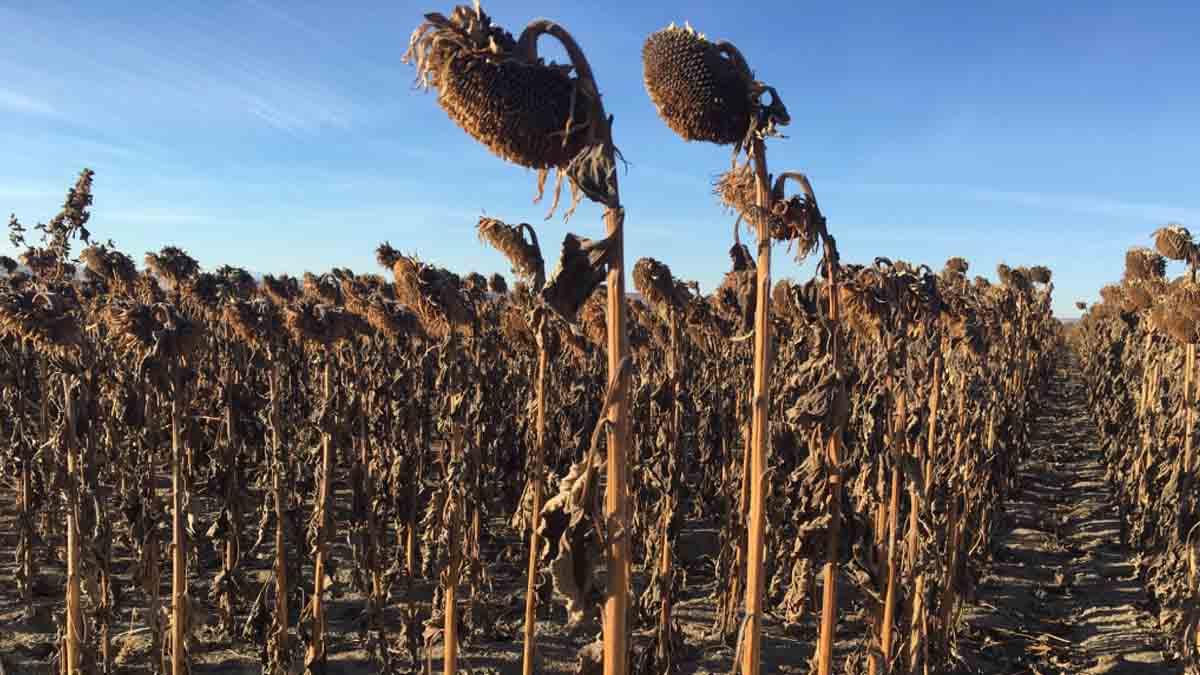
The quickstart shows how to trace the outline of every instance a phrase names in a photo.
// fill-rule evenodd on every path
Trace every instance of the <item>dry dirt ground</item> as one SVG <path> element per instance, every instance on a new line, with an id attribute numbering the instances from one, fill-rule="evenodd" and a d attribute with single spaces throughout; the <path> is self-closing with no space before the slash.
<path id="1" fill-rule="evenodd" d="M 1077 380 L 1070 375 L 1074 363 L 1064 360 L 1047 407 L 1036 426 L 1034 454 L 1022 467 L 994 546 L 994 559 L 977 587 L 976 600 L 963 611 L 959 649 L 963 673 L 1084 673 L 1180 673 L 1182 669 L 1163 660 L 1146 593 L 1134 575 L 1129 551 L 1121 546 L 1121 528 Z M 15 547 L 13 489 L 0 488 L 0 669 L 11 675 L 53 674 L 56 626 L 62 603 L 63 563 L 43 547 L 38 555 L 38 618 L 22 623 L 13 579 Z M 476 673 L 520 673 L 520 622 L 524 584 L 523 543 L 507 525 L 494 520 L 484 552 L 492 582 L 488 597 L 497 621 L 489 639 L 475 638 L 463 645 L 461 666 Z M 735 651 L 709 635 L 714 613 L 713 546 L 716 538 L 711 524 L 692 524 L 685 532 L 681 554 L 689 582 L 676 610 L 689 651 L 680 668 L 683 673 L 731 673 Z M 150 659 L 141 611 L 146 599 L 128 583 L 132 561 L 120 544 L 114 569 L 125 596 L 114 629 L 114 652 L 126 650 L 117 674 L 147 674 Z M 330 602 L 330 674 L 358 675 L 377 672 L 357 634 L 356 621 L 364 600 L 344 585 L 345 592 Z M 808 673 L 816 631 L 812 610 L 801 625 L 787 627 L 768 615 L 763 643 L 764 673 Z M 538 626 L 542 673 L 573 673 L 577 654 L 598 632 L 595 626 L 568 631 L 561 603 L 542 606 Z M 210 627 L 202 627 L 193 651 L 194 675 L 213 673 L 248 675 L 260 672 L 254 645 L 218 638 Z M 865 626 L 861 599 L 843 592 L 836 662 L 840 673 L 848 655 L 861 653 Z M 214 550 L 201 551 L 202 573 L 191 578 L 192 597 L 207 603 L 207 587 L 219 566 Z M 243 561 L 255 591 L 267 572 L 269 551 L 259 551 Z M 400 626 L 397 596 L 384 619 L 395 630 Z M 333 556 L 348 562 L 350 555 L 341 536 Z M 427 603 L 432 586 L 424 582 L 416 592 Z M 431 653 L 433 672 L 440 672 L 439 649 Z M 198 499 L 199 512 L 214 512 L 215 505 Z M 339 504 L 349 503 L 345 483 L 339 486 Z M 253 596 L 242 601 L 242 621 Z M 345 582 L 348 563 L 340 567 L 340 579 Z"/>
<path id="2" fill-rule="evenodd" d="M 1065 358 L 1052 383 L 1051 395 L 1034 429 L 1033 454 L 1020 469 L 1015 492 L 1005 507 L 1005 526 L 994 546 L 994 560 L 977 590 L 977 600 L 964 614 L 966 626 L 958 647 L 965 662 L 963 672 L 984 673 L 1167 675 L 1183 672 L 1181 665 L 1167 662 L 1148 594 L 1140 584 L 1129 549 L 1122 544 L 1122 527 L 1113 491 L 1107 482 L 1095 428 L 1087 413 L 1083 387 L 1074 373 L 1075 359 Z"/>

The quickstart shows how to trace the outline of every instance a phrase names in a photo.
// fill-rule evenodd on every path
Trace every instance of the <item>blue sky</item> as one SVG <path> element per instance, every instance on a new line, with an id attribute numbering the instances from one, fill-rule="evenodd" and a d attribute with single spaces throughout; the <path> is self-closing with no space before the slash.
<path id="1" fill-rule="evenodd" d="M 1007 3 L 789 3 L 703 7 L 641 2 L 520 2 L 488 2 L 484 8 L 513 32 L 535 17 L 551 17 L 571 30 L 588 53 L 615 125 L 614 136 L 631 165 L 622 178 L 629 260 L 650 254 L 710 290 L 727 268 L 732 219 L 712 199 L 710 181 L 729 164 L 729 148 L 682 142 L 658 120 L 641 83 L 640 45 L 647 34 L 677 20 L 738 45 L 761 79 L 778 88 L 794 121 L 767 151 L 771 168 L 808 172 L 846 261 L 867 261 L 880 254 L 939 266 L 949 255 L 965 255 L 976 272 L 993 276 L 996 263 L 1050 265 L 1056 272 L 1057 308 L 1063 316 L 1121 273 L 1123 251 L 1172 219 L 1200 230 L 1197 160 L 1200 151 L 1200 87 L 1195 87 L 1200 3 L 1011 2 Z M 550 259 L 566 231 L 595 236 L 602 231 L 599 208 L 585 203 L 569 223 L 543 220 L 547 205 L 533 205 L 534 174 L 497 160 L 449 122 L 432 95 L 413 90 L 413 68 L 400 62 L 411 32 L 426 11 L 450 12 L 449 4 L 244 1 L 201 3 L 118 2 L 0 4 L 0 213 L 15 213 L 27 224 L 52 217 L 81 167 L 97 170 L 93 230 L 136 256 L 169 243 L 185 247 L 206 267 L 232 263 L 260 273 L 318 271 L 339 265 L 374 272 L 373 249 L 381 240 L 457 271 L 508 272 L 502 258 L 479 243 L 473 229 L 479 214 L 535 224 Z M 778 248 L 775 278 L 811 274 Z"/>

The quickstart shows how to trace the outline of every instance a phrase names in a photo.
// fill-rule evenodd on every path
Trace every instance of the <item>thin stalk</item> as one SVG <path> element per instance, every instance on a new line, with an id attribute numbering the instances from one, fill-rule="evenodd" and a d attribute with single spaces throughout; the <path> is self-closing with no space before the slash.
<path id="1" fill-rule="evenodd" d="M 409 483 L 409 511 L 411 518 L 405 534 L 406 564 L 410 579 L 419 578 L 421 571 L 418 556 L 417 531 L 419 526 L 418 507 L 418 501 L 420 486 L 420 480 L 424 473 L 424 462 L 425 452 L 432 447 L 431 433 L 428 419 L 419 422 L 420 428 L 417 432 L 417 437 L 413 439 L 416 447 L 416 466 Z"/>
<path id="2" fill-rule="evenodd" d="M 314 587 L 312 599 L 313 635 L 306 661 L 311 664 L 323 664 L 326 659 L 325 630 L 325 610 L 323 600 L 325 571 L 330 527 L 329 518 L 329 502 L 332 479 L 332 440 L 330 432 L 322 432 L 321 479 L 317 506 L 318 514 L 318 528 L 316 546 L 316 557 L 314 567 Z M 322 374 L 323 395 L 327 405 L 332 401 L 332 376 L 331 357 L 327 355 L 324 362 Z"/>
<path id="3" fill-rule="evenodd" d="M 457 515 L 448 525 L 448 568 L 445 576 L 444 597 L 444 650 L 443 669 L 444 675 L 453 675 L 457 674 L 458 651 L 458 620 L 457 591 L 462 565 L 462 544 Z M 451 431 L 448 465 L 451 461 L 462 453 L 462 430 L 458 428 L 456 422 L 456 428 Z M 446 510 L 449 514 L 466 505 L 449 505 Z M 450 499 L 457 499 L 452 493 Z"/>
<path id="4" fill-rule="evenodd" d="M 948 565 L 940 604 L 942 636 L 948 648 L 951 634 L 951 624 L 957 599 L 956 592 L 958 565 L 963 536 L 963 528 L 960 515 L 960 496 L 955 483 L 951 482 L 949 486 L 950 511 L 948 521 L 949 533 L 947 538 L 948 544 Z M 961 464 L 965 438 L 965 415 L 967 376 L 964 372 L 959 381 L 957 420 L 954 457 L 951 466 L 957 467 Z"/>
<path id="5" fill-rule="evenodd" d="M 543 325 L 539 323 L 537 339 L 538 359 L 535 396 L 536 400 L 535 443 L 530 464 L 530 484 L 532 492 L 532 506 L 524 632 L 523 675 L 534 675 L 536 660 L 537 558 L 541 543 L 539 533 L 543 486 L 542 481 L 542 464 L 544 460 L 545 426 L 545 390 L 548 361 L 548 354 L 544 346 L 545 333 Z"/>
<path id="6" fill-rule="evenodd" d="M 1193 500 L 1192 494 L 1193 438 L 1195 415 L 1194 411 L 1195 389 L 1195 372 L 1196 348 L 1195 344 L 1186 344 L 1183 400 L 1185 424 L 1184 450 L 1182 458 L 1181 475 L 1181 489 L 1180 494 L 1186 496 L 1180 500 L 1180 532 L 1187 532 L 1190 528 L 1190 523 L 1185 522 L 1186 513 Z"/>
<path id="7" fill-rule="evenodd" d="M 183 470 L 185 460 L 180 428 L 183 414 L 183 401 L 182 382 L 179 363 L 172 366 L 173 384 L 171 407 L 172 473 L 172 495 L 173 503 L 172 526 L 173 557 L 172 568 L 172 675 L 188 675 L 189 669 L 186 647 L 187 624 L 186 535 L 184 520 L 184 494 L 185 488 Z"/>
<path id="8" fill-rule="evenodd" d="M 157 663 L 157 672 L 166 672 L 164 641 L 164 628 L 162 616 L 161 580 L 162 576 L 161 543 L 156 523 L 147 523 L 145 547 L 146 570 L 142 582 L 148 597 L 147 608 L 147 621 L 151 630 L 151 652 Z M 145 513 L 157 514 L 159 502 L 156 483 L 156 463 L 153 448 L 144 448 L 140 455 L 143 466 L 145 505 Z M 155 395 L 147 390 L 144 376 L 138 383 L 139 394 L 143 405 L 144 417 L 148 425 L 157 425 L 158 416 Z M 143 445 L 139 437 L 138 446 Z"/>
<path id="9" fill-rule="evenodd" d="M 232 580 L 239 556 L 241 510 L 240 501 L 237 497 L 238 485 L 241 478 L 237 470 L 236 431 L 234 422 L 233 387 L 235 378 L 236 366 L 232 363 L 227 366 L 225 373 L 226 397 L 224 415 L 224 428 L 226 444 L 224 461 L 226 473 L 224 495 L 230 514 L 230 530 L 226 539 L 222 564 L 226 578 Z M 228 583 L 222 591 L 220 602 L 221 621 L 226 631 L 233 631 L 234 604 L 233 583 Z"/>
<path id="10" fill-rule="evenodd" d="M 818 650 L 818 675 L 828 675 L 832 672 L 833 644 L 837 619 L 837 572 L 840 555 L 840 535 L 842 496 L 841 453 L 841 426 L 833 428 L 828 442 L 829 482 L 831 505 L 831 520 L 829 529 L 824 578 L 822 614 Z M 836 260 L 827 247 L 832 368 L 840 374 L 839 324 L 840 318 L 839 296 Z"/>
<path id="11" fill-rule="evenodd" d="M 286 664 L 289 660 L 288 641 L 288 602 L 287 543 L 286 539 L 287 519 L 285 500 L 284 462 L 279 434 L 280 415 L 279 410 L 279 366 L 273 362 L 270 373 L 270 411 L 272 479 L 272 488 L 276 521 L 275 544 L 275 578 L 276 584 L 274 624 L 273 629 L 275 651 L 271 659 L 275 670 L 274 675 L 282 675 L 287 671 Z"/>
<path id="12" fill-rule="evenodd" d="M 679 322 L 673 309 L 670 313 L 670 338 L 668 358 L 668 371 L 673 393 L 670 423 L 669 465 L 668 486 L 661 521 L 661 549 L 659 575 L 662 592 L 659 622 L 659 634 L 662 641 L 659 645 L 658 661 L 661 669 L 669 663 L 670 655 L 669 647 L 672 627 L 672 602 L 671 591 L 673 587 L 672 570 L 673 549 L 670 533 L 676 502 L 675 488 L 677 480 L 680 429 L 679 384 Z"/>
<path id="13" fill-rule="evenodd" d="M 927 647 L 925 640 L 927 632 L 924 602 L 926 580 L 924 572 L 916 573 L 910 627 L 909 658 L 910 673 L 917 673 L 922 663 Z M 932 487 L 932 472 L 937 450 L 937 432 L 942 376 L 942 357 L 939 343 L 933 359 L 933 369 L 929 403 L 930 412 L 927 435 L 927 445 L 924 460 L 926 494 Z M 919 536 L 919 515 L 923 498 L 928 495 L 920 495 L 914 486 L 912 493 L 912 504 L 910 520 L 909 545 L 910 561 L 915 572 L 918 562 L 920 541 Z"/>
<path id="14" fill-rule="evenodd" d="M 375 510 L 375 484 L 374 465 L 371 460 L 372 448 L 368 425 L 367 410 L 375 409 L 373 394 L 368 403 L 367 409 L 360 412 L 361 455 L 359 460 L 362 468 L 364 499 L 367 508 L 366 519 L 367 534 L 364 560 L 370 575 L 370 584 L 368 604 L 370 609 L 368 613 L 369 629 L 373 631 L 379 628 L 379 623 L 385 601 L 383 583 L 383 571 L 380 566 L 380 532 Z M 386 659 L 385 647 L 379 653 Z"/>
<path id="15" fill-rule="evenodd" d="M 20 510 L 20 557 L 19 561 L 20 572 L 23 582 L 21 589 L 21 602 L 25 619 L 31 621 L 34 617 L 33 590 L 34 574 L 32 550 L 33 544 L 32 471 L 33 456 L 29 443 L 22 441 L 20 445 L 21 467 L 19 494 Z M 32 360 L 26 360 L 26 382 L 31 384 L 37 376 L 32 371 Z M 27 391 L 27 389 L 18 386 L 20 391 Z M 44 397 L 44 387 L 42 391 Z"/>
<path id="16" fill-rule="evenodd" d="M 605 517 L 609 524 L 608 553 L 608 580 L 604 610 L 604 675 L 627 675 L 629 654 L 627 618 L 630 581 L 630 558 L 627 473 L 627 461 L 630 445 L 630 432 L 628 388 L 618 385 L 620 394 L 613 400 L 605 418 L 611 421 L 606 430 L 607 442 Z M 629 350 L 626 323 L 623 235 L 624 211 L 618 207 L 605 210 L 605 223 L 613 248 L 609 262 L 607 280 L 607 354 L 610 379 L 622 377 L 621 366 Z"/>
<path id="17" fill-rule="evenodd" d="M 756 182 L 756 203 L 760 216 L 757 220 L 758 251 L 756 289 L 754 376 L 750 462 L 746 469 L 750 486 L 750 502 L 747 547 L 748 555 L 744 634 L 741 675 L 760 675 L 762 601 L 764 588 L 763 565 L 766 518 L 765 509 L 765 477 L 769 436 L 769 407 L 771 364 L 770 341 L 771 242 L 768 215 L 771 210 L 771 197 L 767 167 L 765 143 L 757 137 L 751 143 Z"/>
<path id="18" fill-rule="evenodd" d="M 884 667 L 883 671 L 890 674 L 893 643 L 893 628 L 897 604 L 898 578 L 898 556 L 897 533 L 900 513 L 901 473 L 899 462 L 893 461 L 891 476 L 887 526 L 888 530 L 887 555 L 887 583 L 880 635 Z M 907 394 L 902 387 L 897 399 L 898 429 L 893 441 L 898 447 L 895 454 L 898 458 L 906 449 Z"/>
<path id="19" fill-rule="evenodd" d="M 607 451 L 606 473 L 607 485 L 604 513 L 609 535 L 606 548 L 608 571 L 603 617 L 604 675 L 627 675 L 629 654 L 627 618 L 630 587 L 630 558 L 627 474 L 627 457 L 630 452 L 630 432 L 628 388 L 618 384 L 618 395 L 605 410 Z M 626 327 L 623 237 L 624 210 L 621 206 L 617 171 L 607 178 L 611 189 L 604 216 L 607 236 L 611 246 L 607 263 L 607 354 L 610 380 L 624 376 L 622 366 L 629 351 Z M 537 57 L 536 42 L 541 35 L 550 35 L 559 41 L 567 53 L 582 85 L 590 88 L 598 95 L 599 89 L 587 58 L 574 38 L 562 27 L 551 21 L 541 19 L 530 23 L 522 33 L 516 51 L 530 57 Z M 610 120 L 598 98 L 592 112 L 592 137 L 603 146 L 604 160 L 609 165 L 616 166 L 616 150 L 612 140 Z"/>
<path id="20" fill-rule="evenodd" d="M 78 440 L 75 433 L 77 422 L 74 388 L 69 377 L 63 376 L 64 404 L 67 426 L 66 433 L 67 495 L 68 499 L 66 519 L 67 543 L 66 634 L 66 660 L 63 670 L 66 675 L 82 674 L 81 661 L 84 626 L 81 608 L 79 518 L 79 498 L 77 486 L 78 462 Z"/>

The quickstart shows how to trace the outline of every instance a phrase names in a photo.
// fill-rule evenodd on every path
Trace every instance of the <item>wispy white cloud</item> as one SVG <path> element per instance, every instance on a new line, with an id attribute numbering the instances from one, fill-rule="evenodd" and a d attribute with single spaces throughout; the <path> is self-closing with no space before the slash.
<path id="1" fill-rule="evenodd" d="M 49 103 L 16 91 L 0 88 L 0 108 L 18 113 L 54 117 L 59 117 L 59 111 Z"/>
<path id="2" fill-rule="evenodd" d="M 816 186 L 819 195 L 823 191 L 846 193 L 864 192 L 877 193 L 917 193 L 925 196 L 938 195 L 975 201 L 993 202 L 1072 214 L 1134 219 L 1155 223 L 1170 221 L 1200 222 L 1200 207 L 1149 203 L 1102 196 L 1071 193 L 1011 190 L 1001 188 L 932 183 L 884 183 L 841 181 L 824 181 Z"/>
<path id="3" fill-rule="evenodd" d="M 981 200 L 1006 202 L 1023 206 L 1081 214 L 1139 219 L 1154 223 L 1160 223 L 1173 220 L 1196 222 L 1200 220 L 1200 209 L 1187 207 L 1129 201 L 1089 195 L 982 189 L 967 190 L 968 195 Z"/>
<path id="4" fill-rule="evenodd" d="M 150 123 L 258 124 L 290 134 L 308 134 L 327 129 L 347 129 L 364 116 L 366 110 L 340 83 L 325 76 L 322 61 L 297 58 L 314 39 L 289 23 L 272 48 L 261 48 L 261 22 L 248 24 L 239 17 L 180 7 L 166 26 L 130 22 L 119 16 L 107 17 L 101 29 L 91 24 L 64 24 L 52 13 L 15 13 L 10 18 L 21 34 L 15 45 L 0 48 L 0 78 L 6 81 L 0 92 L 0 109 L 60 118 L 77 125 L 116 129 Z M 94 58 L 66 72 L 51 58 L 35 66 L 12 64 L 6 54 L 48 48 L 51 34 L 55 40 L 89 43 Z M 49 81 L 70 93 L 69 99 L 51 103 L 41 98 Z M 0 20 L 8 13 L 0 7 Z"/>

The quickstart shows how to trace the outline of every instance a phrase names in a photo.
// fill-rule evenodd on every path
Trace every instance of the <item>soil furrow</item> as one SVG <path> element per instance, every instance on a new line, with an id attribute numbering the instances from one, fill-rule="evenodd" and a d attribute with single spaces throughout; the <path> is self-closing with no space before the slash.
<path id="1" fill-rule="evenodd" d="M 1158 674 L 1183 673 L 1181 666 L 1165 661 L 1161 634 L 1151 611 L 1150 599 L 1137 574 L 1131 550 L 1123 544 L 1122 527 L 1115 495 L 1107 480 L 1095 429 L 1088 415 L 1075 357 L 1064 356 L 1051 384 L 1051 393 L 1033 428 L 1032 454 L 1023 464 L 993 547 L 993 561 L 977 588 L 976 599 L 964 612 L 965 632 L 959 646 L 966 673 Z"/>

